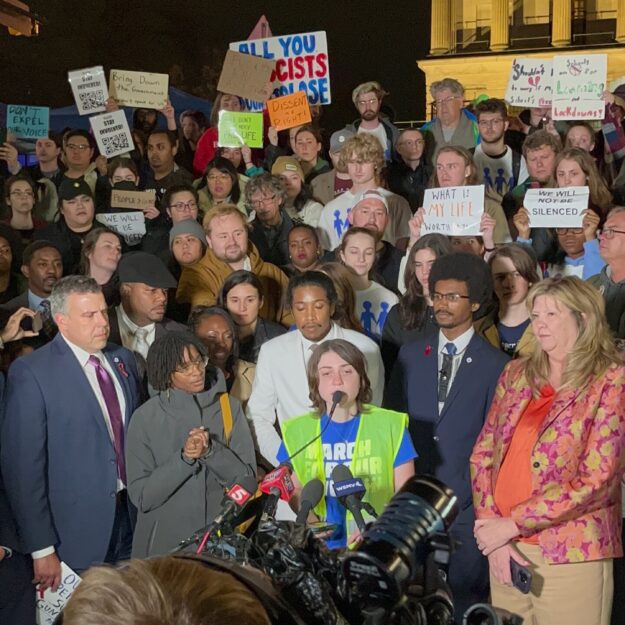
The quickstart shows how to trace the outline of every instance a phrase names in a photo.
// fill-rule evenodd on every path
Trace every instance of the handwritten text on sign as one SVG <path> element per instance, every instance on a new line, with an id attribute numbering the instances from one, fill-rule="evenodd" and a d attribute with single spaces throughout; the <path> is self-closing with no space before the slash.
<path id="1" fill-rule="evenodd" d="M 278 131 L 309 123 L 311 120 L 311 113 L 306 94 L 303 90 L 294 94 L 272 99 L 267 102 L 267 108 L 272 126 Z"/>
<path id="2" fill-rule="evenodd" d="M 105 111 L 106 109 L 105 103 L 108 98 L 108 90 L 104 71 L 102 66 L 96 66 L 92 67 L 68 72 L 68 77 L 78 111 L 80 115 L 95 113 Z"/>
<path id="3" fill-rule="evenodd" d="M 484 185 L 426 189 L 423 206 L 425 211 L 424 226 L 424 233 L 436 232 L 450 236 L 480 235 L 480 225 L 481 217 L 484 211 Z"/>
<path id="4" fill-rule="evenodd" d="M 569 120 L 580 119 L 584 120 L 603 119 L 605 112 L 605 102 L 600 98 L 606 87 L 607 73 L 607 54 L 593 54 L 591 55 L 558 55 L 553 58 L 553 87 L 552 116 L 554 120 Z"/>
<path id="5" fill-rule="evenodd" d="M 310 104 L 330 104 L 331 99 L 327 42 L 325 30 L 316 32 L 290 35 L 230 43 L 230 49 L 249 54 L 275 60 L 275 68 L 270 80 L 280 84 L 274 88 L 274 97 L 282 96 L 305 90 Z M 254 110 L 260 110 L 262 103 L 246 102 L 247 107 Z"/>
<path id="6" fill-rule="evenodd" d="M 123 208 L 141 210 L 150 208 L 155 206 L 156 197 L 155 190 L 139 191 L 131 191 L 119 189 L 113 189 L 111 195 L 111 200 L 110 204 L 112 208 Z"/>
<path id="7" fill-rule="evenodd" d="M 37 621 L 38 625 L 51 625 L 63 609 L 72 594 L 81 581 L 81 578 L 63 562 L 61 562 L 61 582 L 56 592 L 48 588 L 41 597 L 38 593 L 37 600 Z"/>
<path id="8" fill-rule="evenodd" d="M 135 212 L 113 213 L 101 213 L 96 215 L 97 220 L 124 238 L 128 245 L 136 245 L 146 233 L 144 212 L 136 211 Z"/>
<path id="9" fill-rule="evenodd" d="M 49 130 L 49 107 L 38 107 L 22 105 L 8 105 L 7 110 L 7 129 L 11 131 L 16 138 L 33 139 L 47 138 Z"/>
<path id="10" fill-rule="evenodd" d="M 546 107 L 552 104 L 552 86 L 553 64 L 551 60 L 528 58 L 515 58 L 513 61 L 505 98 L 508 103 L 513 106 Z"/>
<path id="11" fill-rule="evenodd" d="M 218 131 L 218 147 L 239 147 L 244 144 L 252 148 L 261 148 L 263 144 L 263 113 L 233 112 L 221 110 L 219 114 Z"/>
<path id="12" fill-rule="evenodd" d="M 150 108 L 159 110 L 165 106 L 168 96 L 168 84 L 169 76 L 165 74 L 129 71 L 117 70 L 113 69 L 110 73 L 110 91 L 111 97 L 115 98 L 119 104 L 141 108 Z"/>
<path id="13" fill-rule="evenodd" d="M 530 216 L 530 224 L 531 228 L 540 227 L 570 227 L 577 228 L 582 227 L 583 216 L 582 212 L 588 208 L 589 194 L 589 187 L 567 187 L 568 188 L 545 189 L 528 189 L 524 199 L 524 205 Z"/>
<path id="14" fill-rule="evenodd" d="M 134 145 L 126 117 L 122 109 L 115 112 L 94 116 L 89 119 L 100 153 L 108 158 L 129 152 L 134 149 Z"/>

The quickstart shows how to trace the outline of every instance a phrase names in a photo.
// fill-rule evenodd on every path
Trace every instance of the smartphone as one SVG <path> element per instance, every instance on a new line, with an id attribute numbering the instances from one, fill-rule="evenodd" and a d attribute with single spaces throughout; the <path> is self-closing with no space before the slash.
<path id="1" fill-rule="evenodd" d="M 32 318 L 27 316 L 22 319 L 20 323 L 20 327 L 25 331 L 32 331 L 37 333 L 41 331 L 43 327 L 42 317 L 40 312 L 36 312 Z"/>
<path id="2" fill-rule="evenodd" d="M 513 586 L 515 587 L 524 594 L 528 594 L 530 592 L 532 579 L 532 573 L 528 568 L 520 564 L 511 558 L 510 560 L 511 574 Z"/>
<path id="3" fill-rule="evenodd" d="M 309 529 L 311 530 L 313 534 L 317 535 L 318 534 L 323 534 L 329 532 L 334 532 L 336 529 L 336 524 L 328 523 L 321 521 L 313 523 L 308 525 Z"/>

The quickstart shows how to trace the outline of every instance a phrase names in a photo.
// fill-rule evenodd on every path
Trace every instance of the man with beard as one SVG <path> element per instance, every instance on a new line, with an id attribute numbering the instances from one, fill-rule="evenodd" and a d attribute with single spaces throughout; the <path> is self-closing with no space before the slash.
<path id="1" fill-rule="evenodd" d="M 480 257 L 467 253 L 456 253 L 438 258 L 433 264 L 429 277 L 429 290 L 436 320 L 440 328 L 438 336 L 431 336 L 403 345 L 385 393 L 384 407 L 409 413 L 409 431 L 419 454 L 416 464 L 416 472 L 433 475 L 452 488 L 459 501 L 460 513 L 451 530 L 452 539 L 459 541 L 450 563 L 448 579 L 454 598 L 456 623 L 460 623 L 464 612 L 472 604 L 488 601 L 488 561 L 479 551 L 473 533 L 475 519 L 469 470 L 469 460 L 473 446 L 481 430 L 493 397 L 499 376 L 509 358 L 477 334 L 473 327 L 473 319 L 492 300 L 492 279 L 490 269 Z"/>
<path id="2" fill-rule="evenodd" d="M 505 144 L 505 134 L 509 125 L 506 106 L 502 100 L 493 98 L 481 102 L 476 106 L 475 111 L 478 122 L 478 128 L 481 140 L 474 150 L 474 160 L 477 167 L 482 172 L 485 186 L 488 191 L 501 202 L 505 194 L 528 176 L 527 167 L 523 156 Z"/>
<path id="3" fill-rule="evenodd" d="M 375 136 L 383 147 L 385 162 L 390 162 L 393 157 L 393 151 L 399 131 L 389 120 L 380 114 L 383 98 L 388 94 L 377 81 L 368 81 L 357 86 L 352 93 L 352 100 L 360 115 L 360 119 L 356 121 L 346 128 L 356 133 L 369 133 Z"/>

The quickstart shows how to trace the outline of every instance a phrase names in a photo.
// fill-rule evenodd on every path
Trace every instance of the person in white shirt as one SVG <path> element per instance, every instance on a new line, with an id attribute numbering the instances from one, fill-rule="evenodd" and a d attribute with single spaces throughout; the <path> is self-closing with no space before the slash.
<path id="1" fill-rule="evenodd" d="M 331 320 L 337 300 L 337 294 L 332 280 L 322 272 L 310 271 L 295 276 L 290 280 L 287 294 L 297 329 L 264 343 L 260 350 L 251 396 L 247 406 L 247 415 L 251 422 L 260 454 L 275 466 L 281 439 L 276 429 L 276 416 L 279 424 L 287 420 L 310 411 L 311 407 L 306 371 L 306 365 L 316 345 L 326 340 L 340 338 L 347 340 L 362 352 L 367 363 L 367 372 L 371 382 L 373 404 L 380 405 L 383 395 L 384 371 L 379 348 L 371 339 L 361 333 L 340 327 Z"/>

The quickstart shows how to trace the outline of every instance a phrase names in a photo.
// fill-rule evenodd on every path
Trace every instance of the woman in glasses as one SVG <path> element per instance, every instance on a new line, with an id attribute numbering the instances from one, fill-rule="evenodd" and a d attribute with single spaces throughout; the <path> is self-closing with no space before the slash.
<path id="1" fill-rule="evenodd" d="M 238 477 L 255 474 L 255 457 L 251 433 L 239 401 L 227 395 L 225 378 L 219 369 L 208 367 L 208 351 L 200 339 L 187 332 L 171 332 L 157 339 L 150 348 L 147 359 L 148 381 L 158 393 L 135 411 L 130 422 L 126 438 L 126 464 L 129 496 L 139 511 L 133 541 L 132 557 L 144 557 L 168 553 L 183 539 L 211 522 L 220 511 L 224 490 Z"/>
<path id="2" fill-rule="evenodd" d="M 246 213 L 245 205 L 237 171 L 231 161 L 223 157 L 217 157 L 208 164 L 204 176 L 200 179 L 195 181 L 194 185 L 198 191 L 200 210 L 204 215 L 212 206 L 225 203 L 237 205 L 241 212 Z"/>

